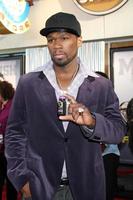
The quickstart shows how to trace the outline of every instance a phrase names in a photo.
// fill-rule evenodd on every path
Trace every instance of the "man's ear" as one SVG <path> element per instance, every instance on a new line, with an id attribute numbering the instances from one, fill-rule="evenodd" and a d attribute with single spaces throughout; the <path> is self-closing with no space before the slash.
<path id="1" fill-rule="evenodd" d="M 78 37 L 77 43 L 79 48 L 80 47 L 82 46 L 82 36 Z"/>

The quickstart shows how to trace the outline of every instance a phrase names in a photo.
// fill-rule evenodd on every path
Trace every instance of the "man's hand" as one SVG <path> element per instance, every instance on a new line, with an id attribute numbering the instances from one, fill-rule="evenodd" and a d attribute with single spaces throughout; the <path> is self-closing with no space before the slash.
<path id="1" fill-rule="evenodd" d="M 30 186 L 29 188 L 29 183 L 26 183 L 21 190 L 22 194 L 23 192 L 24 198 L 28 198 L 31 197 Z"/>
<path id="2" fill-rule="evenodd" d="M 94 128 L 95 126 L 95 119 L 93 118 L 91 113 L 88 108 L 83 105 L 84 104 L 79 103 L 71 96 L 67 94 L 63 95 L 66 96 L 66 97 L 70 103 L 68 109 L 68 113 L 70 114 L 63 116 L 59 116 L 60 121 L 61 120 L 68 121 L 72 121 L 76 123 L 77 124 L 81 125 L 85 125 L 91 128 Z"/>

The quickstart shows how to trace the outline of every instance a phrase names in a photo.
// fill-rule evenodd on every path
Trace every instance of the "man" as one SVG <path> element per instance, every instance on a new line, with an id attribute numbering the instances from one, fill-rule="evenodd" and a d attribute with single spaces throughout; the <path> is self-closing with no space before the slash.
<path id="1" fill-rule="evenodd" d="M 52 16 L 46 21 L 45 28 L 40 31 L 41 35 L 46 36 L 49 52 L 51 56 L 51 61 L 38 72 L 32 72 L 21 77 L 17 88 L 7 128 L 5 141 L 6 147 L 6 155 L 8 162 L 8 175 L 16 188 L 24 193 L 25 198 L 34 200 L 105 200 L 105 185 L 104 168 L 102 158 L 100 142 L 113 143 L 119 143 L 125 132 L 125 128 L 120 115 L 118 99 L 114 92 L 110 81 L 98 76 L 94 73 L 89 72 L 87 66 L 83 65 L 77 56 L 78 48 L 82 45 L 81 28 L 79 22 L 73 14 L 59 12 Z M 67 107 L 62 111 L 66 111 L 67 115 L 60 115 L 63 104 Z M 66 104 L 64 100 L 66 97 Z"/>

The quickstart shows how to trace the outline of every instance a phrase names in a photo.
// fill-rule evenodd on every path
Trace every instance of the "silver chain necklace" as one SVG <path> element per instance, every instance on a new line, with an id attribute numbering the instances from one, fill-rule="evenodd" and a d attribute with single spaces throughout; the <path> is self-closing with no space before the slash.
<path id="1" fill-rule="evenodd" d="M 76 76 L 79 70 L 79 65 L 77 65 L 75 72 L 73 74 L 68 86 L 65 88 L 62 87 L 61 82 L 60 82 L 58 77 L 57 76 L 55 72 L 56 78 L 56 80 L 58 85 L 61 91 L 62 89 L 63 93 L 67 93 L 68 88 L 72 83 Z"/>

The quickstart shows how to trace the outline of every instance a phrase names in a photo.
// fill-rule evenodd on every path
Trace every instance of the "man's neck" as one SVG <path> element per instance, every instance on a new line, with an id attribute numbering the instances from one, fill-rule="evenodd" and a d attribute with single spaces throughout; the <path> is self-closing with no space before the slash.
<path id="1" fill-rule="evenodd" d="M 64 69 L 55 68 L 55 71 L 57 83 L 60 89 L 63 90 L 68 90 L 66 89 L 70 86 L 77 74 L 79 69 L 79 65 L 77 63 L 76 65 L 71 67 L 70 70 L 67 66 L 66 69 L 64 66 Z"/>

